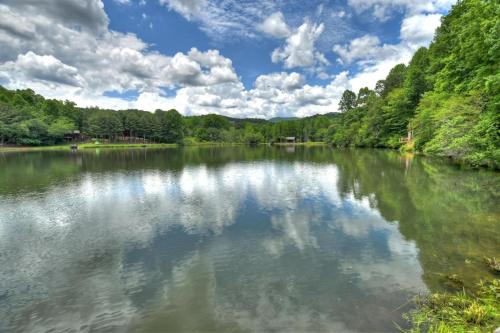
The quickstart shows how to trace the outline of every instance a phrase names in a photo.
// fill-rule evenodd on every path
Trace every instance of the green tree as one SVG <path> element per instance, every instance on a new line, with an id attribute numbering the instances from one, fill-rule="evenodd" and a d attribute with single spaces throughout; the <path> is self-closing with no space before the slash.
<path id="1" fill-rule="evenodd" d="M 48 126 L 42 121 L 38 119 L 31 119 L 25 121 L 21 123 L 20 131 L 17 133 L 18 137 L 18 143 L 25 145 L 41 145 L 47 138 L 48 130 Z"/>
<path id="2" fill-rule="evenodd" d="M 230 125 L 228 120 L 224 117 L 219 115 L 213 114 L 209 114 L 209 115 L 204 116 L 202 126 L 205 128 L 227 129 L 228 129 Z"/>
<path id="3" fill-rule="evenodd" d="M 245 131 L 244 137 L 244 141 L 246 144 L 253 145 L 258 144 L 264 142 L 264 137 L 261 133 L 256 130 L 254 126 L 246 126 Z"/>
<path id="4" fill-rule="evenodd" d="M 122 124 L 116 112 L 112 111 L 101 111 L 95 113 L 89 117 L 88 124 L 88 129 L 90 134 L 96 137 L 101 138 L 106 138 L 110 140 L 114 140 L 117 136 L 123 133 L 123 129 Z"/>
<path id="5" fill-rule="evenodd" d="M 55 142 L 59 142 L 63 140 L 65 134 L 70 133 L 77 129 L 76 125 L 70 120 L 66 118 L 59 118 L 51 124 L 48 128 L 48 134 L 54 141 Z"/>
<path id="6" fill-rule="evenodd" d="M 181 142 L 184 136 L 183 131 L 183 122 L 182 115 L 173 109 L 165 112 L 160 110 L 155 111 L 155 115 L 160 125 L 160 137 L 163 142 L 172 143 L 176 143 Z"/>
<path id="7" fill-rule="evenodd" d="M 6 138 L 9 132 L 8 133 L 8 128 L 6 124 L 2 121 L 0 121 L 0 145 L 4 145 L 5 138 Z"/>
<path id="8" fill-rule="evenodd" d="M 176 143 L 182 142 L 184 137 L 183 128 L 184 128 L 183 119 L 182 115 L 176 110 L 173 109 L 166 112 L 167 126 L 168 136 L 167 134 L 166 140 L 167 142 Z"/>
<path id="9" fill-rule="evenodd" d="M 376 91 L 380 97 L 386 97 L 388 93 L 397 88 L 402 87 L 406 77 L 407 69 L 406 65 L 402 64 L 399 64 L 394 67 L 390 71 L 385 80 L 381 80 L 377 82 L 376 87 Z"/>
<path id="10" fill-rule="evenodd" d="M 426 71 L 429 66 L 428 49 L 421 47 L 423 48 L 418 49 L 412 58 L 408 67 L 404 84 L 406 98 L 409 104 L 408 107 L 414 110 L 417 106 L 421 98 L 426 91 L 430 90 L 430 86 L 426 75 Z"/>
<path id="11" fill-rule="evenodd" d="M 124 111 L 122 117 L 123 129 L 128 132 L 129 136 L 133 137 L 138 135 L 139 128 L 140 116 L 136 110 L 126 110 L 128 111 Z"/>
<path id="12" fill-rule="evenodd" d="M 339 108 L 340 112 L 347 112 L 354 108 L 356 104 L 356 94 L 350 90 L 346 90 L 343 94 L 339 103 Z"/>

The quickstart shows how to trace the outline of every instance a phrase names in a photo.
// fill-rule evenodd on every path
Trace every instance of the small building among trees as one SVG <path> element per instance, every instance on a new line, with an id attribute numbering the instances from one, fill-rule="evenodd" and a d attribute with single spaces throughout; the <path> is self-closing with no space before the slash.
<path id="1" fill-rule="evenodd" d="M 83 138 L 81 132 L 78 130 L 74 130 L 65 134 L 64 135 L 64 140 L 68 142 L 77 142 L 82 141 Z"/>

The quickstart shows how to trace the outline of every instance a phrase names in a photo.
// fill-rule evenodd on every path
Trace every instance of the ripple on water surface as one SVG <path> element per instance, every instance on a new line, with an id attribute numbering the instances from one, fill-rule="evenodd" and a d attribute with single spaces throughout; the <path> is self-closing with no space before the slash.
<path id="1" fill-rule="evenodd" d="M 421 159 L 403 161 L 393 153 L 368 151 L 333 151 L 327 148 L 284 150 L 262 147 L 253 149 L 239 147 L 220 149 L 174 149 L 151 151 L 54 153 L 6 155 L 0 164 L 0 331 L 38 332 L 93 331 L 324 331 L 347 332 L 397 331 L 394 322 L 404 326 L 401 316 L 408 298 L 417 293 L 446 288 L 441 277 L 458 271 L 468 282 L 488 273 L 475 262 L 465 265 L 465 259 L 493 254 L 500 235 L 498 197 L 490 185 L 499 183 L 497 174 L 460 171 L 447 164 Z M 36 165 L 37 175 L 27 171 L 26 165 Z"/>

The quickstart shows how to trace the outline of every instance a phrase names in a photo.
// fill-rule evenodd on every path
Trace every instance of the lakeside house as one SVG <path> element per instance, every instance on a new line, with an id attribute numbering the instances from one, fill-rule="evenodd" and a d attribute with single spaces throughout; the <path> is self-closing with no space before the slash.
<path id="1" fill-rule="evenodd" d="M 296 143 L 296 138 L 294 137 L 286 137 L 285 140 L 286 143 Z"/>
<path id="2" fill-rule="evenodd" d="M 74 131 L 65 134 L 64 136 L 64 140 L 68 142 L 83 141 L 83 136 L 79 130 L 72 130 Z"/>

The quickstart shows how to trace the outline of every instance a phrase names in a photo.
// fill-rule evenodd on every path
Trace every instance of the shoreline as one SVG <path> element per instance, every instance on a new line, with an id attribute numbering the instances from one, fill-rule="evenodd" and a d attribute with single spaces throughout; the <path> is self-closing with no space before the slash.
<path id="1" fill-rule="evenodd" d="M 310 141 L 312 142 L 306 142 L 288 143 L 271 143 L 273 144 L 265 143 L 273 146 L 319 146 L 330 145 L 326 142 Z"/>
<path id="2" fill-rule="evenodd" d="M 118 143 L 100 144 L 86 143 L 77 145 L 79 150 L 94 149 L 162 149 L 188 147 L 220 147 L 243 146 L 252 146 L 245 143 L 208 142 L 197 142 L 188 144 L 166 143 L 141 144 L 127 143 Z M 402 151 L 397 149 L 386 148 L 376 147 L 378 148 L 358 147 L 343 147 L 339 149 L 362 149 L 391 150 L 397 152 L 402 156 L 418 156 L 446 161 L 459 167 L 475 170 L 486 170 L 498 172 L 499 170 L 491 166 L 483 165 L 475 166 L 460 160 L 447 158 L 442 156 L 430 155 L 419 152 Z M 12 152 L 32 152 L 55 151 L 71 151 L 71 144 L 63 144 L 65 145 L 43 146 L 0 146 L 0 154 Z M 265 145 L 279 147 L 310 147 L 329 146 L 328 142 L 299 142 L 297 143 L 260 143 L 255 146 L 260 146 Z"/>
<path id="3" fill-rule="evenodd" d="M 97 144 L 89 143 L 77 144 L 78 150 L 85 149 L 95 149 L 99 148 L 108 149 L 128 149 L 147 148 L 151 149 L 168 148 L 191 147 L 224 146 L 240 146 L 247 145 L 244 143 L 232 143 L 210 142 L 198 142 L 200 143 L 188 144 L 166 143 L 147 144 L 121 143 Z M 44 151 L 71 151 L 71 144 L 63 144 L 65 145 L 42 146 L 8 146 L 0 147 L 0 153 L 7 152 L 21 152 Z M 327 145 L 327 142 L 306 142 L 304 143 L 275 143 L 270 145 L 279 146 L 318 146 Z M 262 143 L 258 145 L 268 145 L 268 143 Z"/>
<path id="4" fill-rule="evenodd" d="M 96 144 L 87 143 L 78 145 L 78 150 L 85 149 L 95 149 L 99 148 L 108 149 L 114 149 L 148 148 L 171 148 L 178 147 L 178 144 L 100 144 L 96 145 Z M 21 152 L 44 151 L 71 151 L 71 144 L 63 144 L 65 145 L 43 146 L 12 146 L 0 147 L 0 152 Z"/>

